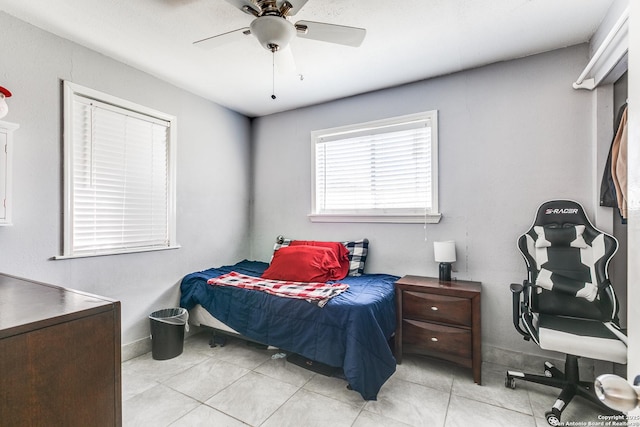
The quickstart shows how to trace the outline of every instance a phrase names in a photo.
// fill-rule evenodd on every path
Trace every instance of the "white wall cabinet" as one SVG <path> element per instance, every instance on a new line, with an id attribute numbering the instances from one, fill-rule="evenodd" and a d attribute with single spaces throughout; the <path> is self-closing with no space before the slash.
<path id="1" fill-rule="evenodd" d="M 11 214 L 12 210 L 12 162 L 13 140 L 13 132 L 18 129 L 19 125 L 12 123 L 0 121 L 0 226 L 11 225 L 12 218 Z"/>

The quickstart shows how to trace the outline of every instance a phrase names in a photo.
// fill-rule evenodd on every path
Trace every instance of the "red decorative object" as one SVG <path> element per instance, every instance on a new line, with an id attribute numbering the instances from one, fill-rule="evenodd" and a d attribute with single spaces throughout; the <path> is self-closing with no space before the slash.
<path id="1" fill-rule="evenodd" d="M 11 92 L 7 89 L 1 86 L 0 87 L 0 118 L 1 118 L 5 117 L 8 113 L 9 109 L 5 99 L 12 96 Z"/>

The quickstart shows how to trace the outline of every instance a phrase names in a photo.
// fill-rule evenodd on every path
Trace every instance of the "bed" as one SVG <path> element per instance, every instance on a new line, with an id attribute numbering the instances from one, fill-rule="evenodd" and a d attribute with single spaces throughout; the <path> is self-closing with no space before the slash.
<path id="1" fill-rule="evenodd" d="M 264 262 L 244 260 L 236 264 L 219 267 L 189 274 L 181 282 L 181 306 L 190 310 L 193 323 L 234 331 L 251 340 L 278 348 L 333 367 L 341 368 L 350 387 L 361 394 L 365 400 L 375 400 L 382 385 L 395 372 L 396 362 L 388 343 L 395 331 L 395 307 L 394 284 L 398 277 L 386 274 L 369 274 L 349 275 L 337 282 L 349 285 L 347 290 L 333 297 L 322 307 L 302 299 L 285 298 L 257 291 L 227 286 L 214 286 L 206 282 L 232 272 L 259 278 L 271 266 Z"/>

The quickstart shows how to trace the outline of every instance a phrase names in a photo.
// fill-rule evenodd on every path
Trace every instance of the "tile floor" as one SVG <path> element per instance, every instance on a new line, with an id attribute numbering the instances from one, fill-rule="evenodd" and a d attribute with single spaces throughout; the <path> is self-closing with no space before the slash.
<path id="1" fill-rule="evenodd" d="M 547 426 L 544 414 L 554 402 L 557 390 L 533 384 L 518 383 L 515 390 L 504 388 L 505 366 L 483 364 L 483 386 L 474 385 L 469 370 L 421 357 L 406 356 L 394 375 L 383 386 L 376 401 L 363 401 L 358 393 L 347 389 L 345 380 L 313 373 L 278 358 L 278 350 L 266 350 L 248 346 L 244 341 L 231 339 L 224 347 L 209 348 L 209 334 L 201 333 L 186 339 L 183 354 L 173 359 L 162 361 L 153 360 L 150 353 L 122 363 L 123 395 L 123 426 L 163 426 L 180 427 L 207 426 L 222 427 L 251 426 L 270 427 L 331 426 L 372 427 L 429 426 L 446 427 Z M 583 426 L 598 421 L 600 409 L 577 397 L 566 409 L 561 420 Z"/>

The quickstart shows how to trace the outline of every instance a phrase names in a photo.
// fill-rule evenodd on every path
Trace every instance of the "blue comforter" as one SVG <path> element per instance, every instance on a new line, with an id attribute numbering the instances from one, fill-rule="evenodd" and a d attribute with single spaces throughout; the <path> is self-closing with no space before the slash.
<path id="1" fill-rule="evenodd" d="M 250 339 L 302 355 L 310 359 L 335 367 L 342 367 L 345 376 L 351 387 L 360 393 L 365 400 L 375 400 L 379 390 L 384 383 L 395 371 L 396 362 L 387 342 L 396 329 L 394 283 L 399 277 L 383 274 L 368 274 L 357 277 L 347 277 L 339 282 L 350 285 L 347 291 L 333 298 L 322 308 L 303 300 L 279 297 L 256 291 L 230 287 L 208 285 L 207 280 L 233 271 L 259 277 L 269 265 L 265 263 L 245 260 L 234 265 L 210 269 L 185 276 L 181 284 L 181 306 L 189 310 L 199 303 L 219 320 Z"/>

